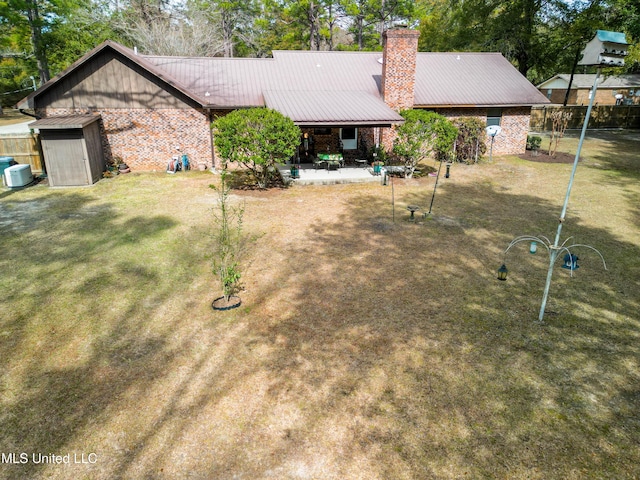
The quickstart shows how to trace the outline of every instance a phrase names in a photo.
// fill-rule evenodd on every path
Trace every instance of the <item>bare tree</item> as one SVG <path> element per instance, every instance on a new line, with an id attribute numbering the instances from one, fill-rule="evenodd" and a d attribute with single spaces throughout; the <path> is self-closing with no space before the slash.
<path id="1" fill-rule="evenodd" d="M 173 10 L 169 13 L 161 10 L 151 11 L 147 8 L 142 10 L 130 13 L 122 18 L 117 26 L 142 53 L 171 56 L 215 56 L 221 54 L 224 50 L 223 37 L 219 29 L 214 28 L 205 12 L 198 10 L 190 10 L 187 17 L 183 12 Z"/>
<path id="2" fill-rule="evenodd" d="M 569 122 L 573 116 L 573 112 L 562 110 L 556 110 L 551 114 L 552 124 L 552 131 L 550 136 L 549 151 L 549 156 L 555 156 L 559 143 L 564 134 Z"/>

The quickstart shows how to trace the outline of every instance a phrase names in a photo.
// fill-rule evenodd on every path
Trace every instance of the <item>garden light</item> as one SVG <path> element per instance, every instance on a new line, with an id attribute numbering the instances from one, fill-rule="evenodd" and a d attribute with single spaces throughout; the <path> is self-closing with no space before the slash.
<path id="1" fill-rule="evenodd" d="M 497 278 L 502 281 L 506 281 L 508 273 L 508 270 L 505 264 L 502 264 L 500 268 L 497 270 L 498 276 Z"/>

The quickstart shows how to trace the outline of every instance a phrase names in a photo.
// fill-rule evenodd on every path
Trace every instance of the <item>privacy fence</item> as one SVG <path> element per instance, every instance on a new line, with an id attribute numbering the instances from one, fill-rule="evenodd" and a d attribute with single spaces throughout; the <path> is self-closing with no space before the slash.
<path id="1" fill-rule="evenodd" d="M 13 157 L 16 162 L 23 164 L 30 164 L 33 173 L 43 173 L 43 163 L 39 135 L 27 132 L 25 133 L 20 133 L 4 134 L 0 135 L 0 156 L 4 156 Z"/>
<path id="2" fill-rule="evenodd" d="M 593 106 L 589 123 L 589 128 L 640 128 L 640 105 L 634 105 L 632 106 Z M 539 132 L 552 130 L 552 121 L 551 116 L 554 111 L 562 110 L 570 112 L 573 114 L 568 126 L 569 129 L 577 129 L 582 128 L 583 123 L 587 110 L 587 106 L 545 106 L 543 107 L 534 107 L 531 113 L 530 130 Z"/>

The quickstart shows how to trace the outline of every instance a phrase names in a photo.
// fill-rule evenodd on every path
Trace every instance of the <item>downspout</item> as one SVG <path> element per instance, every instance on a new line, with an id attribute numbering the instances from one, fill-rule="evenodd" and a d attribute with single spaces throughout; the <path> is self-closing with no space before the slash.
<path id="1" fill-rule="evenodd" d="M 36 114 L 33 114 L 28 112 L 24 109 L 19 109 L 19 112 L 24 115 L 32 117 L 38 120 L 42 118 L 42 117 Z"/>
<path id="2" fill-rule="evenodd" d="M 213 118 L 213 113 L 211 109 L 208 109 L 209 132 L 210 136 L 210 144 L 211 152 L 212 168 L 214 172 L 216 168 L 215 157 L 215 152 L 213 132 L 212 128 Z"/>

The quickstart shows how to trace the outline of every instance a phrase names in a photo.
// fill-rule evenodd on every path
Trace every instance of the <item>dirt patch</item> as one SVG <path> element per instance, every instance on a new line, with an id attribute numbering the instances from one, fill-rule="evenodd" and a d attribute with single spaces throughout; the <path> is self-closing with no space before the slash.
<path id="1" fill-rule="evenodd" d="M 558 152 L 553 156 L 549 156 L 547 151 L 540 151 L 534 152 L 528 149 L 524 154 L 520 155 L 519 154 L 519 158 L 530 161 L 542 163 L 551 163 L 572 164 L 575 158 L 575 155 L 570 153 Z M 580 159 L 582 162 L 583 158 Z"/>

